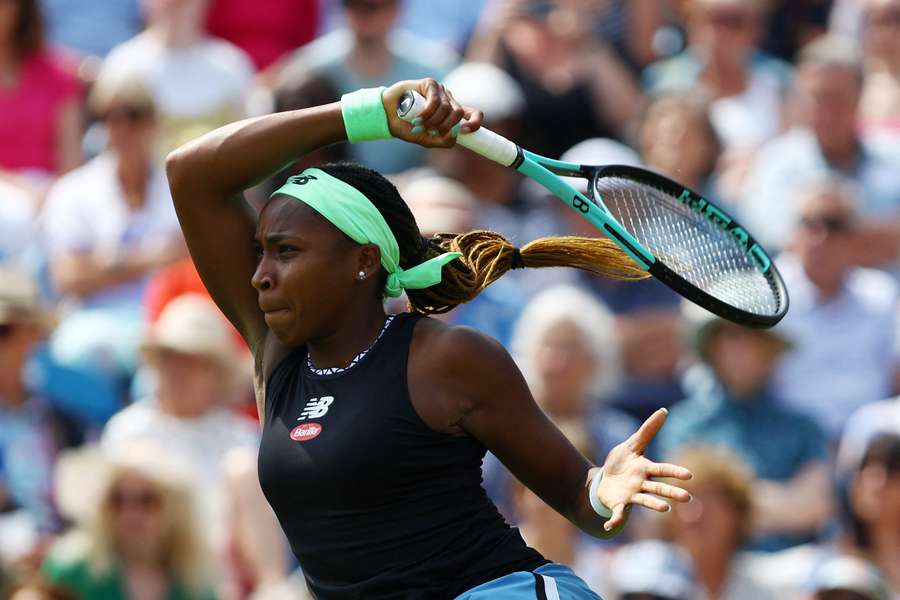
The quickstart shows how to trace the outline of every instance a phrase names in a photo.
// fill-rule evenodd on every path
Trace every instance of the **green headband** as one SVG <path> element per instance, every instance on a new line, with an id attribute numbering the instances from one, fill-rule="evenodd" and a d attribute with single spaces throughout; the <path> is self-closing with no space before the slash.
<path id="1" fill-rule="evenodd" d="M 383 216 L 367 197 L 354 187 L 316 168 L 310 168 L 296 176 L 290 177 L 286 183 L 271 195 L 285 194 L 303 202 L 311 207 L 354 241 L 360 244 L 372 243 L 379 247 L 381 264 L 389 275 L 384 290 L 387 296 L 398 297 L 403 289 L 423 289 L 441 282 L 443 266 L 462 255 L 458 252 L 448 252 L 428 260 L 407 270 L 402 269 L 399 265 L 399 246 Z"/>

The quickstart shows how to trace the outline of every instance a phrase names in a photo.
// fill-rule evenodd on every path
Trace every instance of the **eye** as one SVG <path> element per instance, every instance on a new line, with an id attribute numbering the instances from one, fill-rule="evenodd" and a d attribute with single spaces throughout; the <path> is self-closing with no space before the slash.
<path id="1" fill-rule="evenodd" d="M 283 254 L 296 252 L 299 250 L 294 246 L 286 244 L 280 244 L 276 247 L 279 254 Z"/>
<path id="2" fill-rule="evenodd" d="M 257 260 L 261 259 L 263 255 L 263 249 L 261 244 L 255 242 L 254 247 L 254 253 Z"/>

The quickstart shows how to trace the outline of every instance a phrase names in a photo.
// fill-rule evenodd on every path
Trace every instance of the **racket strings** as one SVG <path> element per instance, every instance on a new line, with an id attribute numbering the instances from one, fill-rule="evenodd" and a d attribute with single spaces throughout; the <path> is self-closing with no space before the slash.
<path id="1" fill-rule="evenodd" d="M 753 261 L 728 233 L 687 205 L 678 201 L 668 193 L 647 184 L 620 177 L 604 177 L 596 181 L 595 190 L 616 220 L 663 263 L 697 288 L 731 305 L 755 314 L 769 315 L 778 313 L 782 300 L 768 278 L 757 269 Z"/>
<path id="2" fill-rule="evenodd" d="M 457 305 L 473 299 L 485 288 L 508 272 L 515 263 L 516 247 L 500 234 L 492 231 L 478 230 L 462 234 L 438 234 L 430 240 L 423 261 L 446 251 L 460 252 L 463 256 L 459 261 L 453 261 L 444 269 L 442 281 L 434 286 L 418 290 L 406 290 L 411 309 L 428 314 L 445 313 Z M 530 268 L 557 267 L 573 267 L 614 279 L 631 280 L 648 278 L 649 274 L 636 263 L 613 242 L 604 238 L 591 238 L 572 236 L 545 237 L 525 244 L 519 251 L 524 266 Z"/>

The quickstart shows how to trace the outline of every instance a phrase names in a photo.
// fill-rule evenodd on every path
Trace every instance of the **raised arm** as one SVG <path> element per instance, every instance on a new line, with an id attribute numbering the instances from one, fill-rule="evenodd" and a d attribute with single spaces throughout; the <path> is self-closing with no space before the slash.
<path id="1" fill-rule="evenodd" d="M 229 124 L 192 141 L 171 153 L 167 158 L 166 167 L 175 207 L 191 255 L 206 286 L 216 303 L 254 350 L 264 338 L 267 328 L 257 302 L 257 294 L 250 282 L 256 266 L 255 243 L 256 214 L 241 193 L 311 150 L 346 139 L 339 102 L 309 109 L 273 114 Z"/>
<path id="2" fill-rule="evenodd" d="M 434 401 L 448 407 L 449 421 L 480 441 L 497 456 L 514 475 L 552 507 L 584 531 L 596 537 L 611 537 L 625 524 L 627 506 L 635 503 L 660 512 L 668 511 L 669 505 L 664 499 L 687 501 L 690 497 L 684 489 L 651 479 L 657 477 L 691 478 L 686 469 L 672 465 L 654 463 L 643 456 L 643 451 L 666 419 L 663 409 L 651 416 L 637 432 L 611 451 L 603 466 L 604 474 L 597 492 L 598 499 L 612 510 L 612 517 L 603 518 L 592 509 L 589 493 L 590 483 L 599 468 L 578 452 L 535 403 L 525 381 L 507 352 L 498 343 L 475 331 L 461 328 L 445 328 L 429 335 L 427 349 L 410 365 L 420 367 L 411 373 L 410 390 L 413 395 L 419 387 L 418 373 L 430 379 Z"/>

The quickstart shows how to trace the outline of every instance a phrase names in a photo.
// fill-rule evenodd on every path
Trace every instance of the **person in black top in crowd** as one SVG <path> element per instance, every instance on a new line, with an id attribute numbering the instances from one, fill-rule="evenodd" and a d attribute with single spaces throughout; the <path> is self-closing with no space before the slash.
<path id="1" fill-rule="evenodd" d="M 601 470 L 581 455 L 539 410 L 512 359 L 498 343 L 475 331 L 428 318 L 476 296 L 480 290 L 513 267 L 572 266 L 623 279 L 644 275 L 612 242 L 582 238 L 548 238 L 516 248 L 497 233 L 480 231 L 424 239 L 395 187 L 374 171 L 347 163 L 329 164 L 290 178 L 256 216 L 241 192 L 305 153 L 338 141 L 372 139 L 360 133 L 360 121 L 378 119 L 380 133 L 432 148 L 454 145 L 454 125 L 477 130 L 483 116 L 476 110 L 460 107 L 439 83 L 426 79 L 345 95 L 339 103 L 253 118 L 225 126 L 188 144 L 168 156 L 167 170 L 177 212 L 195 263 L 213 298 L 247 341 L 255 356 L 257 399 L 264 432 L 259 457 L 260 480 L 299 561 L 313 595 L 324 599 L 598 597 L 565 566 L 551 563 L 524 544 L 519 533 L 504 522 L 480 486 L 480 462 L 488 448 L 530 489 L 587 533 L 599 537 L 613 536 L 624 524 L 631 504 L 667 512 L 669 500 L 688 501 L 688 493 L 655 477 L 690 478 L 686 468 L 650 462 L 642 452 L 665 421 L 666 410 L 656 411 L 635 434 L 611 451 Z M 414 127 L 395 116 L 401 94 L 412 88 L 426 97 L 425 107 Z M 412 312 L 386 316 L 383 299 L 406 289 Z"/>

